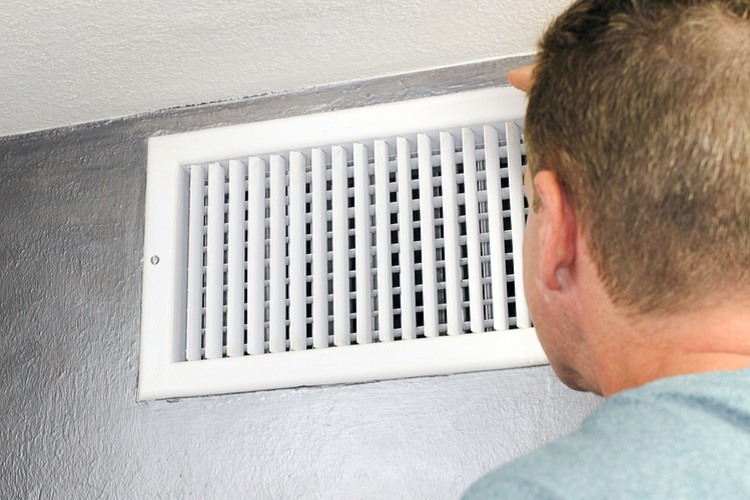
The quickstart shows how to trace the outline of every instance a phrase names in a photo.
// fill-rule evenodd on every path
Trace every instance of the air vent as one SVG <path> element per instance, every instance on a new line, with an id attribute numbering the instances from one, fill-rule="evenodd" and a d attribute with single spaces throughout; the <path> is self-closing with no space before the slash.
<path id="1" fill-rule="evenodd" d="M 509 89 L 493 89 L 154 138 L 149 143 L 142 347 L 139 399 L 150 399 L 442 374 L 539 364 L 545 361 L 530 324 L 520 276 L 525 204 L 522 187 L 524 148 L 520 135 L 525 98 Z"/>

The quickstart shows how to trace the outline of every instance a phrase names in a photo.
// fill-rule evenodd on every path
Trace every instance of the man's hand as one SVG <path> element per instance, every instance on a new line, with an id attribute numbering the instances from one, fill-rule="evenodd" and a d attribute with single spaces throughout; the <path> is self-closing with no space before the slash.
<path id="1" fill-rule="evenodd" d="M 533 72 L 534 66 L 530 65 L 509 71 L 507 75 L 508 79 L 512 86 L 518 89 L 528 93 L 533 83 Z"/>

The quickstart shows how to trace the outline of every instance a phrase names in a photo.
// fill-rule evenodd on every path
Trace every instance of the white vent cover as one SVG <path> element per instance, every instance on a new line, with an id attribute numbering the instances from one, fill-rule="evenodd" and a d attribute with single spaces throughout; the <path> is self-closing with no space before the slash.
<path id="1" fill-rule="evenodd" d="M 149 140 L 142 333 L 139 396 L 141 400 L 454 373 L 541 364 L 546 361 L 530 324 L 520 276 L 525 203 L 522 189 L 523 147 L 520 130 L 526 100 L 522 94 L 505 87 L 154 138 Z"/>

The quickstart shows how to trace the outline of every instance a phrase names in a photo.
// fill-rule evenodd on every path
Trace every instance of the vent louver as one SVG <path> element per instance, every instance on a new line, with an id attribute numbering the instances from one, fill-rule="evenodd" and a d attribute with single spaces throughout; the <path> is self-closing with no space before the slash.
<path id="1" fill-rule="evenodd" d="M 508 89 L 494 89 L 150 139 L 149 153 L 143 326 L 139 399 L 148 399 L 460 372 L 544 363 L 544 357 L 536 342 L 516 270 L 520 270 L 525 206 L 522 184 L 523 147 L 520 129 L 524 97 Z"/>

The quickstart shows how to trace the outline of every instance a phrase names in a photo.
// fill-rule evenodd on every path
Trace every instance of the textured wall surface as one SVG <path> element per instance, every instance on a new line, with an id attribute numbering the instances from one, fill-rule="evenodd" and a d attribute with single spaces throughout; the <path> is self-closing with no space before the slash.
<path id="1" fill-rule="evenodd" d="M 410 72 L 492 58 L 533 52 L 540 30 L 570 0 L 413 0 L 406 3 L 399 0 L 220 0 L 115 1 L 109 0 L 4 0 L 0 15 L 3 34 L 0 38 L 0 136 L 134 114 L 173 107 L 311 87 L 315 85 Z"/>
<path id="2" fill-rule="evenodd" d="M 470 482 L 489 469 L 575 427 L 599 399 L 565 389 L 546 367 L 386 382 L 142 403 L 136 403 L 146 155 L 146 141 L 149 136 L 224 124 L 230 124 L 499 84 L 506 68 L 523 60 L 490 62 L 344 86 L 331 86 L 280 96 L 267 96 L 226 105 L 201 107 L 0 139 L 0 409 L 0 498 L 392 498 L 455 499 Z"/>

